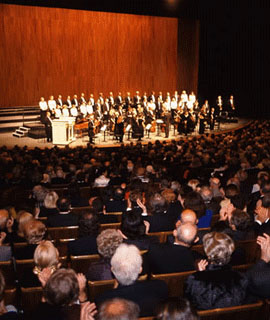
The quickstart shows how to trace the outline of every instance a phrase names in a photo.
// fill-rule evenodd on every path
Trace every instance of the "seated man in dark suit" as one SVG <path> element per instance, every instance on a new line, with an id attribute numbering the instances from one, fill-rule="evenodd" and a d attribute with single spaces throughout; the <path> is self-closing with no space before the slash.
<path id="1" fill-rule="evenodd" d="M 134 302 L 138 304 L 140 308 L 140 317 L 150 316 L 154 314 L 154 309 L 160 302 L 168 297 L 168 289 L 165 282 L 158 280 L 153 280 L 137 281 L 139 275 L 142 269 L 142 258 L 138 249 L 133 245 L 121 244 L 117 249 L 111 260 L 112 271 L 119 285 L 117 288 L 107 291 L 97 297 L 96 302 L 99 307 L 104 301 L 114 298 L 123 298 Z"/>
<path id="2" fill-rule="evenodd" d="M 165 273 L 182 272 L 191 270 L 195 270 L 195 261 L 201 258 L 200 254 L 190 249 L 191 246 L 197 237 L 197 228 L 195 224 L 189 222 L 181 224 L 173 231 L 174 239 L 174 243 L 155 244 L 151 244 L 147 255 L 150 271 L 155 274 L 158 273 Z"/>
<path id="3" fill-rule="evenodd" d="M 105 204 L 106 208 L 106 212 L 121 212 L 126 211 L 127 205 L 127 204 L 124 198 L 125 194 L 124 190 L 120 187 L 118 187 L 113 190 L 113 192 L 112 196 Z"/>
<path id="4" fill-rule="evenodd" d="M 59 211 L 59 213 L 57 213 L 48 217 L 47 224 L 48 227 L 53 227 L 70 226 L 74 226 L 78 225 L 78 216 L 72 213 L 71 212 L 71 207 L 69 199 L 65 197 L 60 197 L 57 202 L 57 206 Z"/>
<path id="5" fill-rule="evenodd" d="M 70 255 L 85 255 L 96 254 L 98 253 L 97 248 L 96 238 L 99 232 L 99 224 L 97 215 L 93 211 L 91 212 L 84 213 L 82 217 L 79 221 L 79 237 L 78 239 L 68 243 L 68 251 Z"/>
<path id="6" fill-rule="evenodd" d="M 265 298 L 270 299 L 270 236 L 266 234 L 262 234 L 264 235 L 257 238 L 257 242 L 261 248 L 261 258 L 248 270 L 246 274 L 249 280 L 249 285 L 248 290 L 254 295 L 260 298 Z"/>

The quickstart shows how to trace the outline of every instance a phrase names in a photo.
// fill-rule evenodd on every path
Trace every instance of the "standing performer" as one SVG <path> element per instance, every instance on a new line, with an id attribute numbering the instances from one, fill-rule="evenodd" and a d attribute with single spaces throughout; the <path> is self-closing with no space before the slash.
<path id="1" fill-rule="evenodd" d="M 65 103 L 69 109 L 72 107 L 72 104 L 70 96 L 67 96 L 67 101 L 66 99 Z"/>
<path id="2" fill-rule="evenodd" d="M 91 114 L 89 119 L 88 126 L 88 132 L 89 140 L 90 144 L 94 144 L 93 139 L 95 135 L 95 129 L 94 116 L 95 115 Z"/>
<path id="3" fill-rule="evenodd" d="M 47 139 L 47 142 L 52 142 L 52 121 L 50 117 L 50 112 L 48 111 L 47 110 L 46 115 L 44 119 L 45 130 Z"/>
<path id="4" fill-rule="evenodd" d="M 106 98 L 104 103 L 101 107 L 102 112 L 103 116 L 104 123 L 107 124 L 108 124 L 109 118 L 110 107 L 109 100 L 110 99 Z"/>
<path id="5" fill-rule="evenodd" d="M 165 102 L 164 104 L 163 102 L 163 119 L 165 126 L 165 138 L 168 138 L 169 136 L 170 127 L 171 117 L 171 108 L 170 103 L 168 97 Z"/>
<path id="6" fill-rule="evenodd" d="M 210 111 L 208 116 L 209 122 L 210 130 L 214 130 L 215 123 L 216 117 L 215 109 L 213 106 Z"/>
<path id="7" fill-rule="evenodd" d="M 202 107 L 198 115 L 199 121 L 199 134 L 204 134 L 206 121 L 206 112 L 204 107 Z"/>
<path id="8" fill-rule="evenodd" d="M 44 120 L 46 116 L 46 114 L 48 110 L 48 105 L 43 96 L 42 98 L 41 96 L 39 104 L 40 110 L 40 120 L 43 124 L 44 122 Z"/>
<path id="9" fill-rule="evenodd" d="M 235 117 L 236 113 L 235 105 L 234 100 L 234 99 L 233 95 L 231 95 L 229 100 L 228 103 L 228 114 L 229 118 L 231 118 Z"/>
<path id="10" fill-rule="evenodd" d="M 115 135 L 117 140 L 121 143 L 123 142 L 124 130 L 124 121 L 123 116 L 116 112 L 115 123 Z"/>
<path id="11" fill-rule="evenodd" d="M 182 119 L 180 120 L 181 126 L 181 132 L 186 135 L 193 131 L 194 126 L 194 122 L 192 117 L 187 107 L 185 107 L 184 111 L 181 115 L 180 118 Z"/>
<path id="12" fill-rule="evenodd" d="M 217 108 L 216 112 L 218 116 L 221 116 L 221 112 L 223 111 L 223 103 L 221 95 L 220 97 L 219 95 L 216 102 Z"/>

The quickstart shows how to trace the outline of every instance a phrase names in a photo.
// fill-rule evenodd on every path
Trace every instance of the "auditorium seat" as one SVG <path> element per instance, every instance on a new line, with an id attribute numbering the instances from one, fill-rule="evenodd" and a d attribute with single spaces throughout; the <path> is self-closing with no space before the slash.
<path id="1" fill-rule="evenodd" d="M 158 238 L 160 243 L 166 243 L 167 241 L 168 236 L 172 235 L 173 233 L 173 231 L 163 231 L 159 232 L 154 232 L 148 233 L 149 236 L 153 236 L 157 238 Z"/>
<path id="2" fill-rule="evenodd" d="M 4 297 L 5 305 L 15 305 L 13 306 L 18 307 L 18 300 L 17 289 L 14 287 L 15 288 L 5 289 L 4 293 Z"/>
<path id="3" fill-rule="evenodd" d="M 94 255 L 73 256 L 70 256 L 70 264 L 71 268 L 75 270 L 78 273 L 82 273 L 86 274 L 91 263 L 95 262 L 100 260 L 100 255 L 96 254 L 92 254 Z"/>
<path id="4" fill-rule="evenodd" d="M 242 306 L 236 306 L 224 308 L 220 308 L 208 310 L 198 311 L 198 313 L 200 317 L 200 319 L 209 320 L 234 320 L 237 318 L 243 320 L 263 320 L 269 319 L 269 315 L 265 314 L 265 305 L 263 301 L 258 301 L 258 302 L 250 304 L 240 305 Z"/>
<path id="5" fill-rule="evenodd" d="M 194 273 L 196 271 L 189 271 L 185 272 L 174 273 L 162 274 L 152 274 L 151 277 L 153 279 L 157 279 L 162 280 L 166 282 L 168 286 L 169 297 L 176 297 L 183 296 L 184 290 L 184 283 L 188 276 Z"/>
<path id="6" fill-rule="evenodd" d="M 21 304 L 24 316 L 24 319 L 29 319 L 31 315 L 31 314 L 38 306 L 41 300 L 42 296 L 42 291 L 43 293 L 42 287 L 32 287 L 28 288 L 21 288 Z"/>
<path id="7" fill-rule="evenodd" d="M 47 229 L 48 233 L 48 236 L 52 239 L 57 240 L 57 242 L 61 239 L 65 239 L 78 238 L 78 226 L 68 226 L 64 227 L 50 227 Z"/>
<path id="8" fill-rule="evenodd" d="M 14 263 L 12 259 L 8 261 L 6 261 L 0 262 L 0 270 L 1 270 L 3 275 L 5 279 L 6 287 L 7 289 L 12 288 L 15 286 L 15 278 L 16 280 L 15 274 Z"/>
<path id="9" fill-rule="evenodd" d="M 120 222 L 116 223 L 112 223 L 104 224 L 100 224 L 100 232 L 107 229 L 119 229 L 121 224 Z"/>

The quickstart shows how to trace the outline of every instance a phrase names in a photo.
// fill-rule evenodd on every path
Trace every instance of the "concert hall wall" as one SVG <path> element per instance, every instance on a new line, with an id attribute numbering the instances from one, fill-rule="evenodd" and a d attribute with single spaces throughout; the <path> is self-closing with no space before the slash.
<path id="1" fill-rule="evenodd" d="M 52 94 L 56 96 L 61 93 L 64 99 L 69 95 L 85 93 L 87 98 L 91 92 L 97 95 L 101 90 L 106 96 L 111 90 L 116 94 L 120 90 L 124 96 L 128 90 L 133 96 L 136 90 L 142 91 L 161 90 L 165 92 L 184 89 L 197 91 L 198 63 L 198 25 L 195 21 L 191 22 L 182 20 L 175 18 L 169 18 L 77 10 L 0 4 L 0 66 L 1 70 L 0 83 L 1 88 L 0 107 L 9 106 L 37 105 L 41 95 L 47 99 Z"/>

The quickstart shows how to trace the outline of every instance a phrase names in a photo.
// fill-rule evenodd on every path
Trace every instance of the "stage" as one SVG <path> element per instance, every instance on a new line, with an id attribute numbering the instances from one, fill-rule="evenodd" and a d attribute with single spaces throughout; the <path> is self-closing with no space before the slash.
<path id="1" fill-rule="evenodd" d="M 27 137 L 18 138 L 13 136 L 11 131 L 4 133 L 0 133 L 0 145 L 9 147 L 10 149 L 16 145 L 20 147 L 26 146 L 29 148 L 51 148 L 55 146 L 51 142 L 47 142 L 45 138 L 35 139 Z M 170 142 L 172 140 L 186 139 L 188 137 L 199 136 L 198 131 L 198 127 L 196 127 L 195 131 L 187 136 L 177 134 L 176 130 L 174 131 L 172 124 L 171 126 L 169 138 L 165 138 L 165 133 L 160 131 L 160 134 L 154 133 L 146 134 L 145 135 L 142 140 L 141 143 L 155 142 L 157 140 Z M 211 130 L 206 130 L 205 134 L 220 134 L 232 131 L 244 127 L 249 124 L 253 120 L 241 118 L 243 119 L 238 119 L 237 123 L 228 122 L 220 124 L 220 128 L 210 131 Z M 113 135 L 106 135 L 104 140 L 104 133 L 100 133 L 96 135 L 95 142 L 95 147 L 115 147 L 120 146 L 120 143 L 116 141 Z M 87 135 L 82 137 L 77 137 L 76 140 L 70 143 L 68 147 L 74 148 L 80 146 L 86 147 L 89 142 L 89 138 Z M 123 144 L 135 143 L 139 140 L 130 138 L 129 141 L 127 132 L 124 137 Z M 59 147 L 65 147 L 63 146 L 59 145 Z"/>

